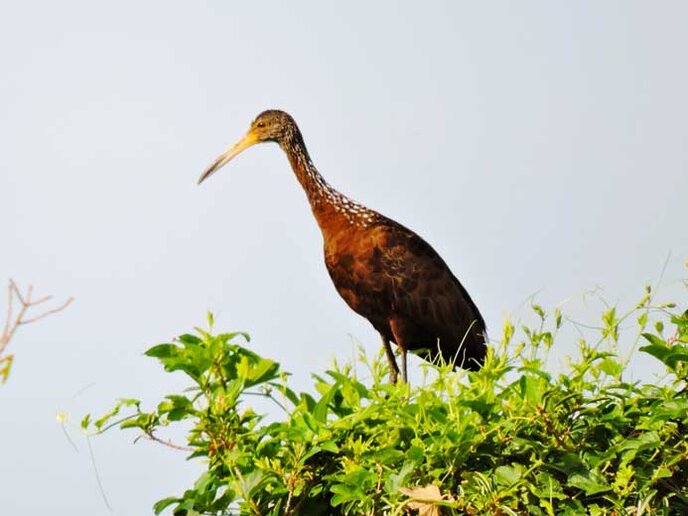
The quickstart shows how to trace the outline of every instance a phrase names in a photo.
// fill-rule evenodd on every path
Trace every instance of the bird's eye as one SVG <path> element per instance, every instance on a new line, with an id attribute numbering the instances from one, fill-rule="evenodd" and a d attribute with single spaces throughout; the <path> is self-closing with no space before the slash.
<path id="1" fill-rule="evenodd" d="M 266 122 L 261 121 L 256 124 L 258 128 L 264 128 L 266 124 L 264 123 Z"/>

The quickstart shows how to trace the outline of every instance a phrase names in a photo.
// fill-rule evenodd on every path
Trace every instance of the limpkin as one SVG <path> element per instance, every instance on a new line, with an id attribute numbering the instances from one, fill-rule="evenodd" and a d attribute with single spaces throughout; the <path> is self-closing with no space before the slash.
<path id="1" fill-rule="evenodd" d="M 407 382 L 407 352 L 411 351 L 428 360 L 435 360 L 440 356 L 445 362 L 470 370 L 477 370 L 482 366 L 486 352 L 484 320 L 468 293 L 435 250 L 418 235 L 400 224 L 350 199 L 329 185 L 315 167 L 308 153 L 300 131 L 292 117 L 283 111 L 269 110 L 258 115 L 243 138 L 218 158 L 200 175 L 199 184 L 245 149 L 262 142 L 276 142 L 285 153 L 306 195 L 323 236 L 326 267 L 339 294 L 354 311 L 366 318 L 381 335 L 390 368 L 390 380 L 396 382 L 399 370 L 390 342 L 394 342 L 400 350 L 402 379 Z"/>

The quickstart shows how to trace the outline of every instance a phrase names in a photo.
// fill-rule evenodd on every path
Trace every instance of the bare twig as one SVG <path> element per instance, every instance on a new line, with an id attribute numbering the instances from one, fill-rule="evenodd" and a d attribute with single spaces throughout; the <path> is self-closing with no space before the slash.
<path id="1" fill-rule="evenodd" d="M 8 294 L 7 313 L 3 330 L 2 339 L 9 331 L 10 320 L 12 319 L 13 297 L 13 284 L 10 280 L 10 286 L 8 289 Z"/>
<path id="2" fill-rule="evenodd" d="M 138 437 L 144 437 L 148 439 L 166 446 L 177 450 L 190 452 L 195 450 L 193 448 L 180 445 L 175 443 L 170 440 L 161 439 L 154 435 L 153 431 L 147 431 L 142 435 Z"/>
<path id="3" fill-rule="evenodd" d="M 54 308 L 48 309 L 41 313 L 29 317 L 29 313 L 38 306 L 43 304 L 51 300 L 53 296 L 44 296 L 37 299 L 33 299 L 33 285 L 29 285 L 23 294 L 14 281 L 10 278 L 8 288 L 8 303 L 6 317 L 2 333 L 0 336 L 0 380 L 5 381 L 9 373 L 9 368 L 11 367 L 13 356 L 9 354 L 4 355 L 5 350 L 20 326 L 32 323 L 65 309 L 75 299 L 72 297 L 68 298 L 65 302 Z"/>
<path id="4" fill-rule="evenodd" d="M 89 436 L 87 436 L 86 441 L 88 446 L 89 454 L 94 471 L 97 483 L 103 500 L 108 510 L 112 513 L 112 507 L 111 507 L 107 498 L 105 492 L 96 463 L 95 459 L 95 455 L 92 448 Z"/>
<path id="5" fill-rule="evenodd" d="M 27 324 L 32 323 L 53 314 L 64 310 L 67 306 L 73 302 L 74 298 L 70 297 L 63 303 L 57 307 L 49 310 L 43 313 L 28 319 L 22 321 L 21 324 Z M 37 302 L 33 304 L 38 304 Z"/>

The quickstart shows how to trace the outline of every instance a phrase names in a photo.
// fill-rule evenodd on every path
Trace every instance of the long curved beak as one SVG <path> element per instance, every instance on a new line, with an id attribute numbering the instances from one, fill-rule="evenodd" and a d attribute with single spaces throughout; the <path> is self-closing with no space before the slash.
<path id="1" fill-rule="evenodd" d="M 227 151 L 219 156 L 201 175 L 198 180 L 198 184 L 200 184 L 215 172 L 221 168 L 237 155 L 246 149 L 259 142 L 258 139 L 249 131 L 245 136 L 234 145 Z"/>

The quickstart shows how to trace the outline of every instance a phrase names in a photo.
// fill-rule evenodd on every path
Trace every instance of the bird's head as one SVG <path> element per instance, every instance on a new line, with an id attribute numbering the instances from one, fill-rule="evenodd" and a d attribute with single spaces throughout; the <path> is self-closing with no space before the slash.
<path id="1" fill-rule="evenodd" d="M 255 118 L 246 134 L 228 150 L 222 154 L 203 172 L 198 181 L 199 184 L 227 163 L 233 158 L 244 150 L 258 143 L 271 141 L 272 142 L 282 143 L 288 141 L 298 130 L 293 118 L 286 112 L 278 110 L 268 110 L 261 113 Z"/>

